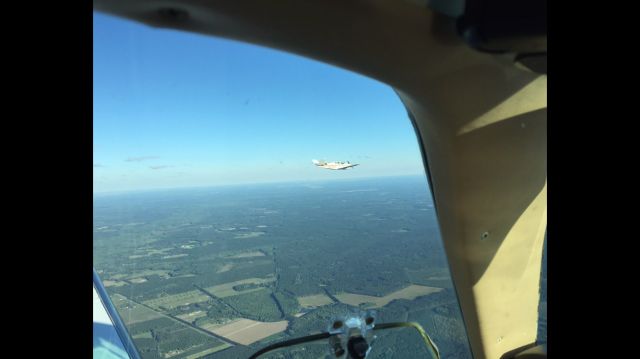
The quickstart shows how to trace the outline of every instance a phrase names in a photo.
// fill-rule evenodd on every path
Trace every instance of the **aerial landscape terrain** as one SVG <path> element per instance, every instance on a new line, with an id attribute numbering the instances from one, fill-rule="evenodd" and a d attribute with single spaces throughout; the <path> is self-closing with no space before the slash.
<path id="1" fill-rule="evenodd" d="M 333 320 L 368 310 L 375 311 L 378 322 L 418 321 L 433 338 L 444 358 L 471 358 L 467 338 L 442 246 L 433 204 L 425 176 L 398 177 L 298 183 L 279 183 L 94 195 L 94 266 L 143 358 L 244 358 L 268 344 L 325 331 Z M 410 329 L 379 331 L 369 358 L 430 357 L 418 334 Z M 328 343 L 322 341 L 290 348 L 263 356 L 274 358 L 326 358 L 330 353 Z"/>

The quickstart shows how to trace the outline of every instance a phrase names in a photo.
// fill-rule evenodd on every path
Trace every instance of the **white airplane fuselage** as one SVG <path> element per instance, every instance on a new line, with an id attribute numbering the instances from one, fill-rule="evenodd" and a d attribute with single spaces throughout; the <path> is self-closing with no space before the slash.
<path id="1" fill-rule="evenodd" d="M 334 162 L 329 162 L 313 160 L 311 161 L 318 167 L 325 168 L 323 169 L 338 170 L 343 170 L 357 166 L 359 164 L 352 164 L 349 162 L 338 162 L 340 161 Z"/>

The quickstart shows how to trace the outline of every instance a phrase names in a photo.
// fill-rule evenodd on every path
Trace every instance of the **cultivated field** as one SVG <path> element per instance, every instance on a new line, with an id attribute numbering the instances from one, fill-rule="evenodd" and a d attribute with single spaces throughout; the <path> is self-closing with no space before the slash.
<path id="1" fill-rule="evenodd" d="M 240 319 L 233 322 L 216 328 L 211 330 L 213 333 L 230 340 L 244 345 L 248 345 L 257 341 L 286 330 L 289 321 L 267 322 L 260 322 L 247 319 Z"/>
<path id="2" fill-rule="evenodd" d="M 267 233 L 260 231 L 256 231 L 258 232 L 240 233 L 235 235 L 235 238 L 238 239 L 254 238 L 259 237 Z"/>
<path id="3" fill-rule="evenodd" d="M 179 306 L 208 301 L 210 297 L 198 290 L 189 291 L 177 294 L 149 300 L 143 302 L 143 304 L 147 305 L 155 309 L 159 309 L 161 307 L 168 309 L 173 309 Z"/>
<path id="4" fill-rule="evenodd" d="M 120 316 L 127 326 L 128 325 L 154 319 L 161 318 L 162 315 L 144 306 L 131 301 L 125 297 L 119 294 L 114 294 L 112 297 L 113 304 L 117 309 Z"/>
<path id="5" fill-rule="evenodd" d="M 213 333 L 214 330 L 223 326 L 229 324 L 239 319 L 237 318 L 219 318 L 213 319 L 209 318 L 209 319 L 200 324 L 198 324 L 198 327 L 206 331 Z"/>
<path id="6" fill-rule="evenodd" d="M 250 252 L 246 252 L 235 255 L 229 256 L 227 258 L 237 259 L 238 258 L 243 258 L 258 257 L 265 256 L 265 253 L 264 253 L 260 251 L 252 251 Z"/>
<path id="7" fill-rule="evenodd" d="M 221 273 L 226 272 L 232 269 L 234 265 L 232 263 L 228 263 L 223 265 L 215 272 L 217 273 Z"/>
<path id="8" fill-rule="evenodd" d="M 261 287 L 252 288 L 239 291 L 234 290 L 233 287 L 244 284 L 254 284 L 258 285 L 275 281 L 275 278 L 250 278 L 241 280 L 205 288 L 205 290 L 219 298 L 223 298 L 248 293 L 262 289 Z"/>
<path id="9" fill-rule="evenodd" d="M 112 280 L 104 280 L 103 283 L 104 287 L 117 287 L 125 285 L 129 284 L 125 282 L 124 281 Z"/>
<path id="10" fill-rule="evenodd" d="M 139 349 L 155 352 L 161 357 L 166 359 L 175 357 L 186 358 L 199 358 L 232 346 L 209 333 L 198 330 L 173 318 L 134 302 L 119 294 L 115 294 L 112 298 L 117 309 L 124 321 Z M 203 310 L 200 314 L 196 311 L 191 313 L 193 318 L 201 314 L 207 315 Z M 156 335 L 161 335 L 161 339 L 157 340 Z"/>
<path id="11" fill-rule="evenodd" d="M 324 294 L 317 294 L 319 295 L 314 295 L 299 297 L 297 299 L 301 307 L 313 308 L 325 305 L 332 304 L 333 300 Z"/>
<path id="12" fill-rule="evenodd" d="M 191 355 L 185 356 L 184 359 L 195 359 L 205 357 L 205 356 L 222 350 L 227 348 L 231 346 L 231 345 L 227 343 L 224 343 L 220 345 L 219 346 L 202 351 Z"/>
<path id="13" fill-rule="evenodd" d="M 382 307 L 394 300 L 399 299 L 403 299 L 412 300 L 418 297 L 441 291 L 442 288 L 431 287 L 416 285 L 411 285 L 400 290 L 391 293 L 383 297 L 346 293 L 341 293 L 334 296 L 342 302 L 353 306 L 357 306 L 361 304 L 372 303 L 374 308 Z"/>
<path id="14" fill-rule="evenodd" d="M 147 332 L 145 332 L 135 335 L 132 336 L 133 339 L 153 339 L 152 333 L 149 331 Z"/>
<path id="15" fill-rule="evenodd" d="M 239 239 L 250 238 L 254 238 L 258 237 L 263 236 L 267 233 L 266 232 L 256 231 L 258 232 L 239 233 L 235 235 L 235 238 Z"/>
<path id="16" fill-rule="evenodd" d="M 163 256 L 162 259 L 171 259 L 185 257 L 189 255 L 189 254 L 184 253 L 182 254 L 171 255 Z"/>
<path id="17" fill-rule="evenodd" d="M 164 278 L 168 278 L 169 276 L 169 271 L 165 270 L 141 270 L 143 271 L 138 271 L 126 277 L 126 279 L 131 280 L 136 278 L 152 276 L 153 275 L 157 275 Z"/>
<path id="18" fill-rule="evenodd" d="M 178 318 L 188 322 L 192 322 L 198 318 L 207 316 L 207 312 L 200 310 L 176 316 Z"/>

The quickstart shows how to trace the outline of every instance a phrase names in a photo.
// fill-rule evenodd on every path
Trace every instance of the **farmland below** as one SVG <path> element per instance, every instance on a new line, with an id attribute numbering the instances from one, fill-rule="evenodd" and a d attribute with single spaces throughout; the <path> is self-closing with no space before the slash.
<path id="1" fill-rule="evenodd" d="M 304 183 L 235 186 L 121 194 L 94 197 L 94 265 L 143 358 L 242 358 L 271 343 L 324 331 L 332 320 L 374 309 L 379 322 L 417 321 L 428 331 L 446 358 L 470 358 L 466 335 L 449 275 L 426 179 L 422 177 L 395 177 L 308 184 Z M 415 357 L 427 353 L 420 337 L 410 331 L 398 330 L 381 333 L 371 353 L 370 358 Z M 280 352 L 287 358 L 321 358 L 329 353 L 328 343 L 314 343 Z"/>

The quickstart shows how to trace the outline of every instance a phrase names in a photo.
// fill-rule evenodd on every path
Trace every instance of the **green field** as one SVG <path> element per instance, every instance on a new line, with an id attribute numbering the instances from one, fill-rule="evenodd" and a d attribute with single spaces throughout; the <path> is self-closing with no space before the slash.
<path id="1" fill-rule="evenodd" d="M 184 355 L 184 359 L 194 359 L 201 358 L 205 356 L 225 349 L 231 347 L 231 345 L 227 343 L 224 343 L 220 345 L 219 346 L 204 350 L 200 352 L 193 354 L 185 356 Z"/>
<path id="2" fill-rule="evenodd" d="M 319 295 L 314 295 L 298 297 L 297 299 L 301 307 L 313 308 L 325 305 L 332 304 L 333 300 L 325 294 L 317 294 Z"/>
<path id="3" fill-rule="evenodd" d="M 168 310 L 174 309 L 180 306 L 188 305 L 194 303 L 206 302 L 211 298 L 199 290 L 190 291 L 149 300 L 143 302 L 143 304 L 147 305 L 155 309 L 160 309 L 164 308 Z"/>
<path id="4" fill-rule="evenodd" d="M 169 271 L 167 270 L 140 270 L 142 271 L 137 271 L 126 277 L 126 279 L 131 280 L 137 278 L 152 276 L 156 275 L 160 277 L 168 277 L 169 275 Z"/>
<path id="5" fill-rule="evenodd" d="M 196 319 L 207 316 L 207 312 L 202 310 L 198 310 L 192 312 L 179 315 L 176 315 L 176 317 L 185 321 L 190 322 L 194 322 Z"/>
<path id="6" fill-rule="evenodd" d="M 153 339 L 153 336 L 151 331 L 147 331 L 147 332 L 140 333 L 132 336 L 133 339 Z"/>
<path id="7" fill-rule="evenodd" d="M 123 286 L 128 284 L 127 282 L 116 280 L 106 280 L 102 282 L 106 289 L 106 287 L 118 287 Z"/>
<path id="8" fill-rule="evenodd" d="M 267 233 L 261 231 L 258 231 L 254 232 L 244 233 L 236 234 L 235 237 L 237 239 L 243 239 L 254 238 L 262 236 Z"/>
<path id="9" fill-rule="evenodd" d="M 252 251 L 248 252 L 245 252 L 234 255 L 229 256 L 226 258 L 235 259 L 243 258 L 260 257 L 265 256 L 265 253 L 264 253 L 260 251 Z"/>
<path id="10" fill-rule="evenodd" d="M 275 278 L 249 278 L 245 279 L 205 288 L 206 291 L 220 298 L 224 298 L 237 295 L 249 293 L 255 291 L 262 289 L 261 285 L 270 283 L 275 281 Z M 233 288 L 241 285 L 256 285 L 256 288 L 250 288 L 239 291 Z"/>
<path id="11" fill-rule="evenodd" d="M 163 317 L 162 315 L 142 305 L 136 303 L 119 294 L 114 294 L 112 297 L 112 301 L 122 319 L 127 326 L 135 323 L 142 322 Z"/>

